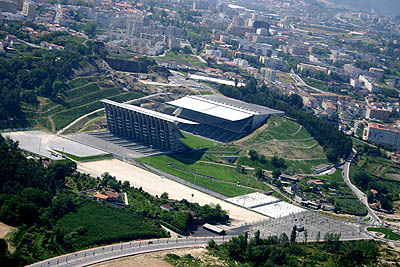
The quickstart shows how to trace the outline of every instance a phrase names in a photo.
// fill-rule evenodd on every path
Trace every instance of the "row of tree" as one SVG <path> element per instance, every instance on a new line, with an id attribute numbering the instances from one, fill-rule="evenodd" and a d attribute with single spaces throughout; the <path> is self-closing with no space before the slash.
<path id="1" fill-rule="evenodd" d="M 378 245 L 373 241 L 339 242 L 340 234 L 327 233 L 324 237 L 324 243 L 300 243 L 296 242 L 297 230 L 294 225 L 290 238 L 284 233 L 280 236 L 271 236 L 266 239 L 260 238 L 260 231 L 256 232 L 253 238 L 249 238 L 247 234 L 232 238 L 229 242 L 219 245 L 212 241 L 209 242 L 208 250 L 214 255 L 233 265 L 248 266 L 332 266 L 363 266 L 376 264 L 379 251 Z"/>

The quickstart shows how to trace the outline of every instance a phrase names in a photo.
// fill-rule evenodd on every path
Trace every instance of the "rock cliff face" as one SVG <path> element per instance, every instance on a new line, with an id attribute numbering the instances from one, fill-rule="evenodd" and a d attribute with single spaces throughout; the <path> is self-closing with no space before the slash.
<path id="1" fill-rule="evenodd" d="M 105 58 L 106 61 L 112 69 L 119 71 L 131 72 L 138 73 L 148 73 L 149 65 L 149 63 L 137 61 L 127 60 L 116 59 L 110 58 Z"/>

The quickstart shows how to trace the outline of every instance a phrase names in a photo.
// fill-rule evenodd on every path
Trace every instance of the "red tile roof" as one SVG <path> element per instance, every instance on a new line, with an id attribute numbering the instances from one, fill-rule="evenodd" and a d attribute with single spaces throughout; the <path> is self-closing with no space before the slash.
<path id="1" fill-rule="evenodd" d="M 102 199 L 108 199 L 108 196 L 100 193 L 98 193 L 94 195 L 94 197 Z"/>

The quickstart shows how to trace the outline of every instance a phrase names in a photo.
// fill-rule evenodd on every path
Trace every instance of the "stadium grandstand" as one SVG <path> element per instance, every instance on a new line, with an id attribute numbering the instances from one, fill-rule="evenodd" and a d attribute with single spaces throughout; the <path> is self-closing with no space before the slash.
<path id="1" fill-rule="evenodd" d="M 140 143 L 163 150 L 177 152 L 182 152 L 188 149 L 179 139 L 184 137 L 176 125 L 197 125 L 198 123 L 177 117 L 136 106 L 127 104 L 120 103 L 109 100 L 102 100 L 104 105 L 107 122 L 107 129 L 113 134 Z"/>
<path id="2" fill-rule="evenodd" d="M 270 115 L 274 114 L 279 116 L 283 116 L 284 112 L 253 104 L 245 103 L 245 102 L 222 96 L 212 95 L 208 96 L 188 96 L 172 101 L 166 103 L 173 106 L 177 109 L 172 113 L 179 118 L 189 120 L 198 124 L 179 123 L 178 126 L 181 130 L 225 143 L 230 142 L 245 137 L 264 124 Z"/>

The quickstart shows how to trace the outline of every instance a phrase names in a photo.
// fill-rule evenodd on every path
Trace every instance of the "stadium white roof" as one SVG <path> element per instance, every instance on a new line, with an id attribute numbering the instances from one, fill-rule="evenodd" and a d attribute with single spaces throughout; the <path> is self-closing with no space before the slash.
<path id="1" fill-rule="evenodd" d="M 173 101 L 167 102 L 167 103 L 175 106 L 199 112 L 205 114 L 225 119 L 231 121 L 237 121 L 245 119 L 251 117 L 251 116 L 260 114 L 260 113 L 234 106 L 229 105 L 224 103 L 218 102 L 212 99 L 209 99 L 197 96 L 187 96 Z"/>
<path id="2" fill-rule="evenodd" d="M 175 122 L 189 124 L 195 125 L 199 123 L 177 117 L 162 113 L 151 110 L 136 106 L 122 103 L 119 103 L 111 100 L 103 99 L 105 100 L 101 100 L 101 102 L 112 105 L 130 110 L 150 116 L 170 122 L 175 123 Z"/>

